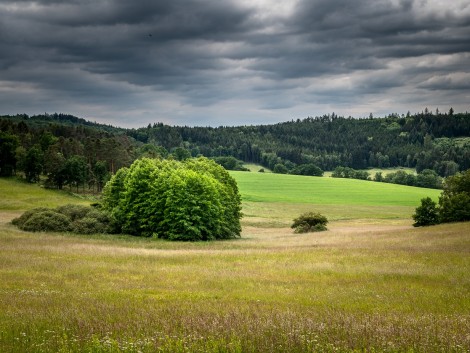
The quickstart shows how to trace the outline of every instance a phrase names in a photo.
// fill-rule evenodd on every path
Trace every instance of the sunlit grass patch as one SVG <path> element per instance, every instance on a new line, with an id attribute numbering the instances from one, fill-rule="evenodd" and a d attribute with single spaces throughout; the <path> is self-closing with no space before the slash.
<path id="1" fill-rule="evenodd" d="M 421 198 L 428 196 L 437 200 L 440 190 L 428 189 L 392 184 L 350 179 L 313 177 L 267 173 L 251 173 L 234 171 L 230 173 L 237 181 L 243 201 L 248 202 L 261 202 L 308 203 L 319 205 L 367 206 L 401 206 L 416 207 L 419 203 Z"/>
<path id="2" fill-rule="evenodd" d="M 64 191 L 56 190 L 48 190 L 36 184 L 32 184 L 12 178 L 0 178 L 0 190 L 1 194 L 0 201 L 0 210 L 7 211 L 23 211 L 38 207 L 43 207 L 54 208 L 69 203 L 89 205 L 90 201 L 70 194 Z"/>

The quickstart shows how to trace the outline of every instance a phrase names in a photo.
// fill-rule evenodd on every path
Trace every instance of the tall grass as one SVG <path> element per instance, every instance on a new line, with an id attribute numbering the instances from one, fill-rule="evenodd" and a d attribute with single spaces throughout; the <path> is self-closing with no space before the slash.
<path id="1" fill-rule="evenodd" d="M 468 352 L 470 344 L 470 223 L 465 223 L 416 229 L 402 222 L 397 226 L 394 219 L 385 219 L 378 223 L 357 219 L 332 221 L 329 231 L 308 235 L 294 234 L 286 225 L 299 203 L 260 202 L 267 210 L 257 214 L 254 202 L 250 203 L 252 217 L 245 221 L 242 239 L 217 242 L 191 243 L 173 243 L 151 239 L 109 235 L 73 236 L 69 234 L 22 232 L 7 222 L 13 216 L 4 210 L 0 214 L 0 352 Z M 251 224 L 257 217 L 263 218 L 272 212 L 277 226 Z M 331 205 L 339 215 L 352 205 Z M 17 194 L 20 203 L 30 192 Z M 68 195 L 54 203 L 70 202 Z"/>

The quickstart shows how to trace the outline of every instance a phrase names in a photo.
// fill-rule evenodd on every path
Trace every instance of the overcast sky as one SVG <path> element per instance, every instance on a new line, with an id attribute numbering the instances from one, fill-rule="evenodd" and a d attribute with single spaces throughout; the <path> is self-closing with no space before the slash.
<path id="1" fill-rule="evenodd" d="M 59 0 L 18 1 L 0 0 L 0 114 L 61 112 L 122 127 L 140 127 L 158 121 L 174 125 L 209 126 L 273 123 L 329 113 L 355 117 L 382 116 L 392 113 L 420 112 L 425 109 L 447 111 L 452 107 L 458 112 L 470 110 L 470 1 L 466 0 L 134 0 Z"/>

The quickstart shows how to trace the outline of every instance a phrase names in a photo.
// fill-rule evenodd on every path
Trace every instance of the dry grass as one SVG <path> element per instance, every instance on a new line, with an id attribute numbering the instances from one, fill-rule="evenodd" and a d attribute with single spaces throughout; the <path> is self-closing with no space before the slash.
<path id="1" fill-rule="evenodd" d="M 291 352 L 316 351 L 324 352 L 345 351 L 466 351 L 470 346 L 470 277 L 470 228 L 468 223 L 414 230 L 410 225 L 365 224 L 361 222 L 343 221 L 331 223 L 329 231 L 312 235 L 293 234 L 289 228 L 244 227 L 244 238 L 235 241 L 190 244 L 143 240 L 134 243 L 127 239 L 98 236 L 89 238 L 64 235 L 24 233 L 5 223 L 5 215 L 0 228 L 0 262 L 0 348 L 2 352 L 41 351 L 45 352 L 66 351 L 114 352 L 163 351 Z"/>

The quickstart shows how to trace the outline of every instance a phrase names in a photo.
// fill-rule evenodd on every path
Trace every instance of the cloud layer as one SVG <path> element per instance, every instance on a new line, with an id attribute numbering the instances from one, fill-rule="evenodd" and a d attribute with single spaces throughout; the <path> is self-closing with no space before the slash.
<path id="1" fill-rule="evenodd" d="M 188 0 L 157 1 L 147 0 L 74 0 L 4 1 L 0 6 L 0 114 L 63 112 L 120 126 L 135 127 L 158 121 L 179 125 L 228 125 L 269 123 L 333 112 L 357 117 L 428 109 L 467 111 L 470 104 L 470 5 L 467 0 L 442 1 L 438 0 L 303 0 L 284 2 L 269 0 L 246 1 Z"/>

